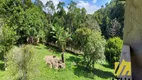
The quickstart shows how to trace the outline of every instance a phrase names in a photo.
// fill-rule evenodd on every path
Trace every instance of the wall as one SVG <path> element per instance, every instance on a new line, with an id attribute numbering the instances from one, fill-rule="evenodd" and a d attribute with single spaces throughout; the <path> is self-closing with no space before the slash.
<path id="1" fill-rule="evenodd" d="M 125 18 L 125 20 L 124 25 L 125 23 L 124 31 L 124 35 L 123 40 L 124 38 L 124 44 L 126 45 L 130 45 L 131 47 L 131 53 L 132 69 L 132 76 L 134 79 L 135 80 L 142 80 L 142 0 L 126 0 Z"/>

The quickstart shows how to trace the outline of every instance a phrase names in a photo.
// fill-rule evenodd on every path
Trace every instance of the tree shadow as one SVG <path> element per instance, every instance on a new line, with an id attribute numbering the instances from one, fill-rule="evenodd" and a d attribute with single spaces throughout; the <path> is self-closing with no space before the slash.
<path id="1" fill-rule="evenodd" d="M 87 78 L 94 79 L 94 73 L 93 73 L 87 68 L 83 66 L 79 66 L 79 64 L 74 70 L 74 74 L 78 76 L 79 77 L 83 76 L 83 77 Z"/>
<path id="2" fill-rule="evenodd" d="M 34 47 L 39 50 L 42 48 L 38 47 Z"/>
<path id="3" fill-rule="evenodd" d="M 61 51 L 57 46 L 47 45 L 46 44 L 46 49 L 48 49 L 50 51 L 61 52 Z"/>
<path id="4" fill-rule="evenodd" d="M 70 57 L 66 59 L 66 61 L 79 63 L 81 60 L 80 58 L 72 56 L 70 56 Z"/>
<path id="5" fill-rule="evenodd" d="M 107 64 L 103 64 L 101 65 L 107 68 L 113 69 L 115 68 L 111 65 Z"/>
<path id="6" fill-rule="evenodd" d="M 6 70 L 4 68 L 4 63 L 0 63 L 0 70 L 2 71 Z"/>
<path id="7" fill-rule="evenodd" d="M 57 45 L 53 44 L 46 44 L 46 49 L 53 50 L 59 52 L 63 52 L 61 50 Z M 74 51 L 66 49 L 65 51 L 73 55 L 78 56 L 83 54 L 76 53 L 75 51 Z"/>
<path id="8" fill-rule="evenodd" d="M 3 61 L 4 61 L 4 53 L 2 53 L 4 52 L 0 53 L 0 60 Z"/>
<path id="9" fill-rule="evenodd" d="M 102 78 L 106 79 L 109 78 L 113 78 L 114 77 L 113 73 L 106 71 L 104 71 L 97 69 L 92 70 L 92 71 L 87 68 L 83 66 L 79 66 L 79 64 L 74 70 L 74 74 L 80 77 L 83 76 L 87 78 L 94 79 L 94 77 L 95 75 Z"/>
<path id="10" fill-rule="evenodd" d="M 98 76 L 102 78 L 106 78 L 105 79 L 109 78 L 113 78 L 114 76 L 114 74 L 110 72 L 106 71 L 103 71 L 99 69 L 94 68 L 93 73 Z"/>

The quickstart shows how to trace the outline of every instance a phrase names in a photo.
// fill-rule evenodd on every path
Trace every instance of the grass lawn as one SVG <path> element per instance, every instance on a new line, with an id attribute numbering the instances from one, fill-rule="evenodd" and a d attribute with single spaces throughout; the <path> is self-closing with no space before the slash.
<path id="1" fill-rule="evenodd" d="M 42 45 L 38 45 L 40 46 L 34 46 L 35 48 L 35 55 L 36 59 L 35 61 L 37 64 L 36 69 L 37 67 L 37 71 L 35 72 L 33 78 L 32 76 L 32 80 L 110 80 L 112 79 L 114 70 L 109 67 L 105 61 L 104 64 L 95 64 L 95 68 L 92 72 L 88 71 L 85 67 L 81 66 L 77 66 L 75 65 L 76 63 L 74 62 L 77 62 L 81 60 L 81 56 L 77 56 L 67 53 L 65 53 L 66 69 L 61 69 L 57 71 L 58 70 L 50 69 L 48 68 L 43 59 L 45 57 L 43 56 L 50 55 L 55 55 L 60 57 L 60 53 L 58 51 L 57 52 L 55 48 L 49 47 Z M 0 80 L 4 79 L 5 74 L 6 76 L 6 71 L 3 70 L 3 63 L 4 62 L 0 61 Z"/>

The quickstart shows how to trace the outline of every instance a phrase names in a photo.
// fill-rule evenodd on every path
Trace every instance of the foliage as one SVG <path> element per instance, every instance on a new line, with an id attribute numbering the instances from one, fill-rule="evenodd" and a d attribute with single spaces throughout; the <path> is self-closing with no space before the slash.
<path id="1" fill-rule="evenodd" d="M 35 61 L 34 58 L 34 51 L 32 46 L 28 45 L 24 45 L 20 47 L 13 47 L 13 49 L 9 51 L 8 55 L 7 53 L 8 66 L 7 68 L 9 73 L 7 78 L 14 80 L 29 80 L 31 76 L 34 72 L 35 68 L 36 68 L 34 64 L 31 63 L 34 61 Z"/>
<path id="2" fill-rule="evenodd" d="M 85 46 L 83 52 L 84 50 L 84 56 L 85 62 L 88 64 L 86 64 L 89 69 L 93 69 L 94 67 L 94 65 L 97 60 L 104 59 L 105 57 L 104 58 L 105 44 L 105 39 L 102 37 L 100 32 L 94 31 L 96 32 L 92 32 L 92 34 L 88 36 L 87 41 L 87 43 L 83 46 Z"/>
<path id="3" fill-rule="evenodd" d="M 87 28 L 83 27 L 85 28 L 80 28 L 76 30 L 75 35 L 74 42 L 76 43 L 73 45 L 77 47 L 74 48 L 80 49 L 82 52 L 82 50 L 84 46 L 87 42 L 88 40 L 87 41 L 89 35 L 90 36 L 92 34 L 91 31 L 92 33 L 91 29 Z"/>
<path id="4" fill-rule="evenodd" d="M 67 7 L 65 3 L 63 2 L 59 2 L 56 7 L 52 0 L 48 0 L 46 4 L 44 4 L 39 0 L 35 0 L 34 4 L 29 0 L 0 0 L 0 17 L 4 18 L 6 20 L 3 20 L 5 23 L 4 27 L 2 27 L 2 31 L 6 31 L 1 33 L 7 36 L 0 36 L 1 40 L 1 49 L 5 48 L 7 47 L 4 46 L 9 46 L 15 44 L 16 41 L 18 44 L 22 44 L 26 42 L 26 37 L 40 38 L 43 42 L 46 38 L 46 43 L 49 42 L 56 42 L 61 50 L 64 54 L 65 48 L 66 50 L 66 45 L 70 45 L 68 47 L 74 48 L 83 52 L 84 52 L 84 59 L 87 63 L 87 67 L 92 68 L 94 65 L 95 61 L 103 57 L 103 56 L 105 41 L 100 32 L 102 32 L 102 35 L 107 39 L 118 36 L 122 38 L 124 22 L 124 7 L 125 3 L 117 0 L 113 0 L 108 4 L 106 4 L 106 7 L 103 7 L 97 11 L 92 14 L 87 14 L 87 12 L 85 8 L 78 8 L 77 4 L 73 1 L 71 1 Z M 64 9 L 68 7 L 68 12 Z M 7 48 L 5 51 L 10 49 L 11 48 Z M 7 34 L 5 33 L 8 32 Z M 64 56 L 63 54 L 61 55 Z"/>
<path id="5" fill-rule="evenodd" d="M 15 43 L 16 39 L 16 32 L 11 28 L 5 24 L 4 23 L 1 27 L 0 25 L 0 39 L 1 37 L 0 42 L 0 52 L 2 57 L 5 58 L 6 53 L 10 50 Z"/>
<path id="6" fill-rule="evenodd" d="M 115 64 L 113 63 L 120 60 L 120 55 L 122 50 L 123 42 L 119 37 L 114 37 L 116 38 L 110 38 L 107 42 L 105 51 L 105 55 L 108 62 L 112 65 Z"/>
<path id="7" fill-rule="evenodd" d="M 31 36 L 40 38 L 44 39 L 45 37 L 45 31 L 44 31 L 47 26 L 45 25 L 47 22 L 48 21 L 44 18 L 45 16 L 41 9 L 40 9 L 32 4 L 30 1 L 30 0 L 22 2 L 21 0 L 14 0 L 16 1 L 11 0 L 7 0 L 0 4 L 2 5 L 1 8 L 0 12 L 2 13 L 0 13 L 5 19 L 5 21 L 7 25 L 14 29 L 15 32 L 16 30 L 16 34 L 18 37 L 18 41 L 16 42 L 20 43 L 24 43 L 25 42 L 27 37 Z"/>
<path id="8" fill-rule="evenodd" d="M 66 45 L 67 40 L 71 39 L 71 35 L 68 30 L 69 29 L 65 30 L 63 30 L 65 29 L 60 26 L 56 25 L 54 26 L 52 26 L 52 31 L 50 32 L 54 34 L 54 36 L 53 37 L 58 40 L 55 42 L 57 43 L 59 47 L 63 46 L 67 46 Z"/>
<path id="9" fill-rule="evenodd" d="M 124 21 L 124 11 L 125 1 L 112 0 L 110 3 L 106 3 L 106 7 L 103 7 L 94 13 L 95 18 L 97 21 L 101 29 L 102 33 L 105 37 L 107 39 L 111 38 L 112 37 L 121 37 L 122 39 L 123 35 Z"/>
<path id="10" fill-rule="evenodd" d="M 32 36 L 40 38 L 44 38 L 45 37 L 44 30 L 45 25 L 44 24 L 48 22 L 44 19 L 44 14 L 42 12 L 41 13 L 39 9 L 35 7 L 36 8 L 31 8 L 26 10 L 25 13 L 25 20 L 23 26 L 21 26 L 21 30 L 24 31 L 26 32 L 24 32 L 26 36 Z"/>
<path id="11" fill-rule="evenodd" d="M 62 53 L 62 60 L 64 63 L 64 52 L 66 48 L 66 44 L 69 39 L 71 39 L 71 33 L 70 35 L 68 28 L 67 30 L 63 30 L 65 29 L 57 25 L 54 26 L 56 27 L 52 26 L 52 32 L 50 32 L 54 34 L 53 38 L 54 37 L 57 41 L 55 42 L 57 43 L 59 48 L 61 49 Z"/>
<path id="12" fill-rule="evenodd" d="M 57 7 L 57 12 L 53 15 L 54 19 L 53 20 L 53 24 L 57 24 L 61 26 L 65 27 L 66 21 L 65 19 L 66 15 L 66 11 L 64 9 L 65 3 L 63 2 L 59 2 L 58 6 Z"/>

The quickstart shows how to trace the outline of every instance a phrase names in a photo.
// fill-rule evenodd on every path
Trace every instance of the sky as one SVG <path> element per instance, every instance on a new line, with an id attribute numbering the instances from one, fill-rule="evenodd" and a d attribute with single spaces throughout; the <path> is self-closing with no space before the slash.
<path id="1" fill-rule="evenodd" d="M 108 3 L 112 0 L 72 0 L 75 1 L 77 4 L 78 9 L 79 8 L 83 8 L 84 7 L 87 11 L 88 14 L 92 14 L 96 11 L 101 8 L 101 6 L 106 4 L 108 1 Z M 66 6 L 70 3 L 71 0 L 52 0 L 56 8 L 58 6 L 56 5 L 60 2 L 65 2 Z M 41 0 L 43 3 L 44 4 L 49 0 Z M 65 6 L 65 10 L 68 11 L 66 7 Z M 35 0 L 32 0 L 33 3 Z"/>

